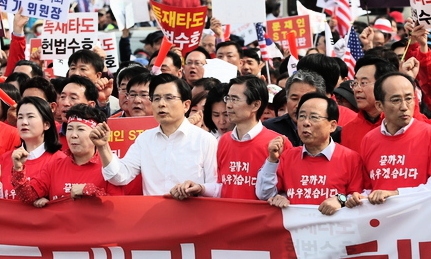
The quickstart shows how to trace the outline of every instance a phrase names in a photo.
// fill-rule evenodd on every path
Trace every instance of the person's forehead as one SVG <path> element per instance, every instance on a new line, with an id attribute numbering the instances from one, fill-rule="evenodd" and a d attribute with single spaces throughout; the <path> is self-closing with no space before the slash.
<path id="1" fill-rule="evenodd" d="M 71 62 L 71 66 L 78 66 L 80 67 L 85 66 L 91 68 L 95 69 L 94 68 L 94 66 L 90 63 L 86 63 L 84 62 L 80 59 L 75 62 Z"/>
<path id="2" fill-rule="evenodd" d="M 36 88 L 28 88 L 23 92 L 22 97 L 33 96 L 39 97 L 45 100 L 47 100 L 46 96 L 43 90 Z"/>
<path id="3" fill-rule="evenodd" d="M 85 86 L 80 85 L 75 83 L 69 83 L 64 87 L 62 92 L 84 92 L 85 90 Z"/>
<path id="4" fill-rule="evenodd" d="M 327 104 L 326 100 L 325 100 L 321 98 L 311 98 L 303 103 L 300 109 L 300 113 L 301 111 L 306 112 L 320 112 L 324 113 L 326 112 Z"/>
<path id="5" fill-rule="evenodd" d="M 177 85 L 173 82 L 169 82 L 169 83 L 160 84 L 157 86 L 156 87 L 154 91 L 154 95 L 159 94 L 174 94 L 174 95 L 179 93 Z"/>
<path id="6" fill-rule="evenodd" d="M 243 94 L 245 92 L 246 88 L 246 87 L 245 83 L 241 84 L 233 84 L 229 89 L 229 94 L 236 94 L 234 95 Z"/>
<path id="7" fill-rule="evenodd" d="M 355 76 L 356 79 L 369 79 L 371 80 L 376 78 L 374 78 L 376 70 L 376 69 L 375 65 L 371 64 L 373 65 L 367 65 L 360 68 L 357 72 Z"/>
<path id="8" fill-rule="evenodd" d="M 192 52 L 187 56 L 187 60 L 205 60 L 206 58 L 204 54 L 198 51 L 194 51 Z"/>
<path id="9" fill-rule="evenodd" d="M 148 91 L 149 85 L 149 81 L 148 83 L 140 84 L 136 84 L 130 87 L 130 91 L 137 91 L 135 92 L 142 91 Z"/>
<path id="10" fill-rule="evenodd" d="M 244 56 L 244 58 L 243 59 L 247 62 L 253 62 L 253 60 L 256 64 L 257 62 L 257 60 L 251 57 Z"/>
<path id="11" fill-rule="evenodd" d="M 220 47 L 217 51 L 217 53 L 238 53 L 238 52 L 237 48 L 233 45 L 228 45 L 230 46 L 226 46 Z"/>
<path id="12" fill-rule="evenodd" d="M 388 96 L 399 94 L 406 94 L 406 89 L 408 93 L 412 93 L 412 95 L 414 91 L 414 87 L 408 79 L 402 76 L 391 76 L 384 80 L 382 85 L 382 89 L 386 94 Z"/>

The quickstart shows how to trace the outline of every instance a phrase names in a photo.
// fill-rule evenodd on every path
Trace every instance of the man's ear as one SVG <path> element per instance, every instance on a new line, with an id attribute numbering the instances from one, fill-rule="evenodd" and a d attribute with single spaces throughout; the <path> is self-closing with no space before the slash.
<path id="1" fill-rule="evenodd" d="M 381 101 L 377 101 L 376 99 L 375 103 L 375 107 L 381 112 L 383 112 L 383 103 Z"/>

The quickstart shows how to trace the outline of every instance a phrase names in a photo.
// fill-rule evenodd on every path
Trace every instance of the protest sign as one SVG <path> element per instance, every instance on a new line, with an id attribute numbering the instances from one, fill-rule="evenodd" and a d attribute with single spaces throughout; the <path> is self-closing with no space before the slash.
<path id="1" fill-rule="evenodd" d="M 40 37 L 42 40 L 42 49 L 41 58 L 42 60 L 51 59 L 67 59 L 75 52 L 82 49 L 93 49 L 97 41 L 98 25 L 98 19 L 96 11 L 91 13 L 73 13 L 69 14 L 69 18 L 66 23 L 63 23 L 45 20 L 43 27 L 43 32 Z"/>
<path id="2" fill-rule="evenodd" d="M 233 78 L 237 77 L 238 67 L 220 59 L 207 59 L 207 64 L 204 65 L 204 78 L 208 78 L 211 77 L 215 78 L 219 80 L 223 83 L 227 83 Z"/>
<path id="3" fill-rule="evenodd" d="M 261 22 L 266 22 L 265 5 L 265 0 L 253 0 L 251 3 L 250 0 L 231 0 L 227 2 L 226 0 L 212 0 L 212 7 L 213 17 L 214 17 L 221 21 L 222 24 L 239 24 Z"/>
<path id="4" fill-rule="evenodd" d="M 277 42 L 283 46 L 283 48 L 288 48 L 288 34 L 292 31 L 295 35 L 298 49 L 309 48 L 313 46 L 310 22 L 308 14 L 302 16 L 296 16 L 279 19 L 267 21 L 267 33 L 269 37 L 273 39 L 273 41 Z"/>
<path id="5" fill-rule="evenodd" d="M 425 25 L 423 26 L 427 29 L 431 29 L 431 0 L 410 0 L 411 10 L 412 16 L 411 16 L 414 22 L 420 25 Z"/>
<path id="6" fill-rule="evenodd" d="M 23 11 L 22 15 L 47 20 L 57 21 L 62 22 L 66 22 L 68 17 L 69 11 L 69 0 L 52 0 L 48 1 L 34 0 L 19 0 L 8 1 L 4 0 L 0 2 L 0 10 L 9 13 L 16 13 L 23 6 Z"/>
<path id="7" fill-rule="evenodd" d="M 114 32 L 108 33 L 99 32 L 98 35 L 98 39 L 100 43 L 100 47 L 104 50 L 106 54 L 105 63 L 106 67 L 108 68 L 111 73 L 116 73 L 118 69 L 119 65 L 119 63 L 118 50 L 116 37 Z"/>
<path id="8" fill-rule="evenodd" d="M 138 135 L 148 129 L 158 126 L 158 122 L 154 118 L 153 116 L 145 116 L 141 117 L 108 118 L 108 125 L 111 131 L 110 130 L 109 142 L 112 152 L 116 154 L 120 159 L 124 156 L 131 144 L 133 144 Z"/>
<path id="9" fill-rule="evenodd" d="M 194 49 L 199 46 L 200 41 L 205 24 L 206 14 L 207 10 L 206 6 L 193 8 L 182 8 L 165 5 L 152 1 L 152 8 L 154 15 L 161 27 L 164 34 L 168 40 L 170 42 L 181 49 L 183 54 L 184 54 Z"/>
<path id="10" fill-rule="evenodd" d="M 257 36 L 256 29 L 254 23 L 247 23 L 245 24 L 235 24 L 231 25 L 230 33 L 241 37 L 244 39 L 244 45 L 247 45 L 255 41 L 257 41 Z"/>

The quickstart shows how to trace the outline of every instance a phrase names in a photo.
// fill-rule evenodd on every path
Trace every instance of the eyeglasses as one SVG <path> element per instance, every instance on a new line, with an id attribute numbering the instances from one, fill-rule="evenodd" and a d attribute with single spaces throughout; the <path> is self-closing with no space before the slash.
<path id="1" fill-rule="evenodd" d="M 118 92 L 120 93 L 127 94 L 127 89 L 126 88 L 122 88 L 118 87 Z"/>
<path id="2" fill-rule="evenodd" d="M 195 61 L 189 60 L 187 61 L 186 61 L 185 65 L 190 66 L 195 65 L 197 67 L 201 67 L 205 65 L 205 64 L 199 61 Z"/>
<path id="3" fill-rule="evenodd" d="M 413 102 L 414 98 L 415 97 L 407 96 L 409 97 L 405 97 L 404 99 L 400 97 L 396 97 L 389 99 L 389 103 L 390 102 L 394 105 L 401 105 L 401 104 L 404 100 L 407 104 L 411 104 Z"/>
<path id="4" fill-rule="evenodd" d="M 375 83 L 375 82 L 364 81 L 360 80 L 355 80 L 350 83 L 350 87 L 353 89 L 358 86 L 362 88 L 367 86 L 368 85 Z"/>
<path id="5" fill-rule="evenodd" d="M 162 96 L 158 95 L 154 95 L 150 100 L 152 100 L 152 102 L 160 102 L 162 98 L 166 102 L 171 102 L 175 100 L 176 99 L 181 99 L 181 97 L 180 96 L 176 96 L 169 94 L 167 94 Z"/>
<path id="6" fill-rule="evenodd" d="M 243 101 L 243 100 L 237 97 L 231 96 L 224 96 L 223 99 L 224 102 L 227 103 L 229 101 L 235 104 L 238 102 Z"/>
<path id="7" fill-rule="evenodd" d="M 312 114 L 308 116 L 305 114 L 299 114 L 297 120 L 300 121 L 304 121 L 308 118 L 310 122 L 316 123 L 319 122 L 324 119 L 328 119 L 328 117 L 320 116 L 321 115 Z"/>
<path id="8" fill-rule="evenodd" d="M 148 94 L 146 93 L 139 94 L 137 93 L 130 93 L 128 94 L 127 95 L 127 99 L 132 100 L 137 99 L 135 98 L 140 97 L 141 99 L 145 99 L 149 100 L 150 98 Z"/>

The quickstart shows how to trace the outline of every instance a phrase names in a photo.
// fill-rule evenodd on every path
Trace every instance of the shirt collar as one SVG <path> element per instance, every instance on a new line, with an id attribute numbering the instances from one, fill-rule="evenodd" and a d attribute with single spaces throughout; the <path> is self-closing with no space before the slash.
<path id="1" fill-rule="evenodd" d="M 171 135 L 171 136 L 174 135 L 174 136 L 179 133 L 182 133 L 187 136 L 187 135 L 190 130 L 190 126 L 195 126 L 191 124 L 188 119 L 184 117 L 183 121 L 182 122 L 175 132 L 172 134 Z M 166 137 L 167 137 L 163 132 L 160 125 L 157 128 L 156 134 L 160 134 Z"/>
<path id="2" fill-rule="evenodd" d="M 86 163 L 82 165 L 92 164 L 96 164 L 100 162 L 98 161 L 100 161 L 98 152 L 96 151 L 95 153 L 87 163 Z M 74 164 L 76 164 L 76 163 L 73 156 L 72 151 L 71 153 L 70 149 L 65 150 L 64 152 L 66 155 L 67 156 L 71 159 Z"/>
<path id="3" fill-rule="evenodd" d="M 30 160 L 33 160 L 38 158 L 42 156 L 46 150 L 45 147 L 44 143 L 43 143 L 35 149 L 33 151 L 29 152 L 28 158 L 26 159 Z"/>
<path id="4" fill-rule="evenodd" d="M 336 145 L 334 141 L 330 137 L 330 142 L 328 146 L 323 149 L 320 153 L 316 155 L 312 155 L 306 148 L 304 144 L 302 147 L 302 150 L 301 157 L 303 160 L 305 154 L 309 156 L 315 157 L 320 156 L 324 156 L 330 161 L 335 150 Z"/>
<path id="5" fill-rule="evenodd" d="M 257 136 L 262 130 L 263 129 L 263 125 L 260 120 L 259 120 L 257 124 L 245 134 L 242 138 L 243 139 L 239 139 L 237 131 L 237 126 L 234 127 L 231 134 L 232 139 L 236 140 L 237 141 L 242 142 L 246 141 L 251 140 Z"/>
<path id="6" fill-rule="evenodd" d="M 409 129 L 412 124 L 414 120 L 414 118 L 412 118 L 409 123 L 409 124 L 404 127 L 400 129 L 393 135 L 388 132 L 386 128 L 386 119 L 383 119 L 382 123 L 381 124 L 380 130 L 383 135 L 388 136 L 395 136 L 403 134 Z"/>

